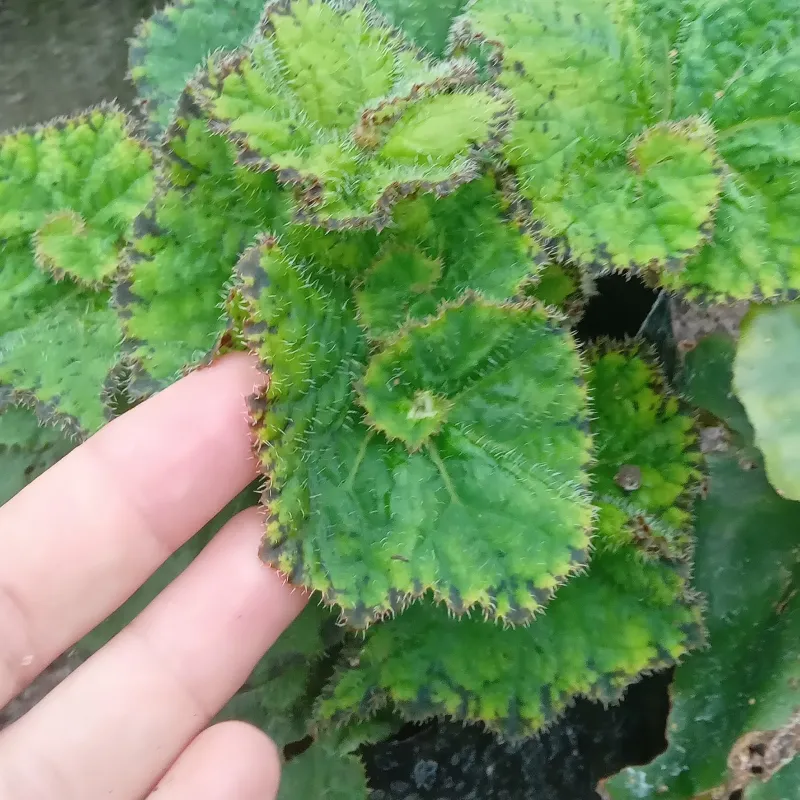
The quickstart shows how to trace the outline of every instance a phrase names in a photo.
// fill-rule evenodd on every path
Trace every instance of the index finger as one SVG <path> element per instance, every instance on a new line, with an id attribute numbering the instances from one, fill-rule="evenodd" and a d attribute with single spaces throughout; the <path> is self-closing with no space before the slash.
<path id="1" fill-rule="evenodd" d="M 116 420 L 62 460 L 0 509 L 0 708 L 12 698 L 48 664 L 125 601 L 167 557 L 211 519 L 255 477 L 245 400 L 262 379 L 252 359 L 235 353 L 209 368 L 195 372 Z"/>

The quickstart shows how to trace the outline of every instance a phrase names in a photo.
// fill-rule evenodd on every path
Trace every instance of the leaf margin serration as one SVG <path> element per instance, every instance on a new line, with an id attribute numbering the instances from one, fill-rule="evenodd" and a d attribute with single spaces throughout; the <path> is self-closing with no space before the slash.
<path id="1" fill-rule="evenodd" d="M 589 416 L 575 423 L 584 443 L 582 483 L 565 484 L 576 501 L 582 501 L 587 516 L 581 533 L 587 544 L 581 548 L 570 547 L 569 563 L 566 574 L 547 573 L 553 584 L 549 589 L 535 588 L 531 579 L 526 585 L 530 596 L 528 605 L 514 605 L 509 611 L 495 615 L 507 625 L 526 625 L 545 608 L 547 603 L 569 578 L 584 571 L 589 559 L 594 515 L 586 486 L 591 459 Z M 398 613 L 423 597 L 429 588 L 434 590 L 437 602 L 443 603 L 451 613 L 459 616 L 468 612 L 476 603 L 467 604 L 459 591 L 451 586 L 446 592 L 426 585 L 416 578 L 408 589 L 390 588 L 382 605 L 368 606 L 361 602 L 345 610 L 340 608 L 342 621 L 353 629 L 365 629 L 375 622 Z M 269 508 L 281 493 L 272 486 L 270 475 L 274 461 L 270 454 L 272 442 L 259 436 L 259 431 L 272 404 L 268 396 L 270 384 L 270 363 L 261 360 L 261 369 L 268 377 L 265 387 L 248 398 L 250 425 L 254 438 L 254 451 L 263 479 L 262 504 L 267 512 L 267 526 L 271 525 Z M 255 304 L 259 295 L 252 293 L 269 286 L 269 280 L 261 263 L 261 249 L 281 248 L 279 237 L 271 234 L 261 234 L 258 242 L 243 254 L 237 266 L 238 285 L 237 294 L 244 303 Z M 272 542 L 265 533 L 260 550 L 262 560 L 283 572 L 290 582 L 302 581 L 304 564 L 295 560 L 288 569 L 278 562 L 282 555 L 292 556 L 290 550 Z M 261 359 L 260 351 L 270 330 L 266 322 L 251 320 L 244 325 L 244 342 Z M 485 301 L 477 294 L 468 292 L 462 299 L 440 304 L 440 313 L 429 319 L 440 319 L 442 309 L 468 302 L 482 304 L 519 306 L 519 302 L 510 299 L 502 303 Z M 561 317 L 535 300 L 526 300 L 527 305 L 543 313 L 552 325 L 559 329 L 563 328 Z M 580 372 L 572 380 L 585 402 L 587 389 L 584 363 L 579 360 Z M 342 605 L 337 591 L 331 587 L 321 590 L 323 601 L 330 606 Z M 576 356 L 580 355 L 580 345 L 570 336 Z M 414 327 L 426 324 L 426 318 L 409 324 Z M 484 590 L 489 595 L 500 588 L 501 584 Z M 505 451 L 498 451 L 497 457 L 509 458 Z M 311 584 L 310 588 L 320 590 L 319 586 Z M 285 534 L 280 541 L 289 541 Z M 275 535 L 281 532 L 275 527 Z"/>
<path id="2" fill-rule="evenodd" d="M 251 56 L 259 41 L 256 37 L 237 51 L 211 58 L 206 69 L 197 71 L 190 82 L 193 92 L 209 117 L 211 129 L 227 137 L 238 148 L 237 164 L 254 170 L 275 172 L 280 183 L 294 189 L 296 194 L 295 222 L 331 230 L 353 230 L 371 228 L 379 231 L 390 225 L 392 208 L 400 200 L 421 193 L 432 193 L 439 197 L 445 196 L 478 176 L 481 164 L 500 148 L 515 112 L 511 95 L 493 82 L 479 83 L 474 68 L 466 58 L 438 63 L 440 73 L 426 80 L 399 86 L 401 93 L 372 99 L 355 120 L 350 136 L 341 143 L 349 148 L 355 147 L 361 130 L 388 107 L 432 97 L 461 89 L 465 93 L 482 91 L 504 106 L 491 125 L 485 138 L 479 143 L 474 144 L 461 166 L 449 178 L 442 180 L 415 179 L 407 182 L 394 181 L 387 186 L 375 203 L 371 212 L 344 219 L 321 215 L 316 210 L 324 192 L 324 182 L 316 176 L 305 176 L 293 168 L 282 168 L 266 155 L 251 149 L 246 142 L 246 135 L 235 132 L 225 121 L 215 120 L 207 98 Z M 404 33 L 392 25 L 366 0 L 338 3 L 333 0 L 322 0 L 339 14 L 358 8 L 362 8 L 369 23 L 385 31 L 395 50 L 411 54 L 432 69 L 435 63 L 407 39 Z M 273 13 L 290 13 L 291 6 L 300 0 L 269 0 L 257 29 L 263 41 L 269 39 L 271 28 L 269 20 Z M 211 70 L 216 73 L 211 84 Z"/>

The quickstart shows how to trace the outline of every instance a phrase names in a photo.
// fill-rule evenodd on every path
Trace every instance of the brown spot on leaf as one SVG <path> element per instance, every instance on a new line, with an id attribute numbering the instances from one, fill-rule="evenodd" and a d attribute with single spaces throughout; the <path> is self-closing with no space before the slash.
<path id="1" fill-rule="evenodd" d="M 614 479 L 616 484 L 626 491 L 635 491 L 641 487 L 642 479 L 642 474 L 641 470 L 637 465 L 625 465 L 621 466 Z"/>
<path id="2" fill-rule="evenodd" d="M 778 729 L 769 731 L 753 731 L 745 734 L 735 743 L 728 757 L 729 780 L 725 788 L 727 792 L 732 793 L 743 789 L 754 780 L 766 782 L 779 770 L 791 761 L 800 751 L 800 707 L 794 712 L 785 725 Z"/>

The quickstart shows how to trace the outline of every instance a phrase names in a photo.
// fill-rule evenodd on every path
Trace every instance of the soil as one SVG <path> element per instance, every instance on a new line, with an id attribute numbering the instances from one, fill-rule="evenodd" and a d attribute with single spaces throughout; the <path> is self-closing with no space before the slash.
<path id="1" fill-rule="evenodd" d="M 0 0 L 0 130 L 30 125 L 75 112 L 104 100 L 117 100 L 128 107 L 133 97 L 133 88 L 126 78 L 127 60 L 127 39 L 132 35 L 137 21 L 153 11 L 153 0 Z"/>

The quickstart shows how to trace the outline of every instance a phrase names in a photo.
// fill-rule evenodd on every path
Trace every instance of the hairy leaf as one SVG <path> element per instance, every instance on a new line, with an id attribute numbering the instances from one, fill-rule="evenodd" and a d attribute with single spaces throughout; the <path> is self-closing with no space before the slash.
<path id="1" fill-rule="evenodd" d="M 691 507 L 701 479 L 700 464 L 701 459 L 693 418 L 684 412 L 677 397 L 668 392 L 664 379 L 652 353 L 640 344 L 618 350 L 606 344 L 589 353 L 591 366 L 589 388 L 595 413 L 592 430 L 596 440 L 592 487 L 598 512 L 597 531 L 606 546 L 612 547 L 636 540 L 643 552 L 679 557 L 686 554 L 691 541 Z"/>
<path id="2" fill-rule="evenodd" d="M 0 402 L 0 507 L 4 504 L 72 449 L 75 444 L 54 427 L 43 427 L 31 409 L 14 406 L 3 408 Z"/>
<path id="3" fill-rule="evenodd" d="M 593 290 L 593 281 L 574 264 L 548 263 L 521 287 L 523 296 L 535 298 L 547 306 L 558 310 L 574 323 L 582 316 L 587 297 Z"/>
<path id="4" fill-rule="evenodd" d="M 234 165 L 233 147 L 222 137 L 209 132 L 203 120 L 194 118 L 188 95 L 182 109 L 187 113 L 170 129 L 165 176 L 152 203 L 138 218 L 132 243 L 127 253 L 127 271 L 115 294 L 115 303 L 123 324 L 126 347 L 134 368 L 131 389 L 134 395 L 143 396 L 175 381 L 186 370 L 203 362 L 215 351 L 231 324 L 224 306 L 238 257 L 254 240 L 257 234 L 266 228 L 279 229 L 289 212 L 273 175 L 256 173 Z"/>
<path id="5" fill-rule="evenodd" d="M 648 766 L 629 768 L 606 783 L 605 792 L 614 800 L 641 798 L 676 800 L 716 794 L 723 797 L 744 786 L 745 798 L 770 797 L 769 783 L 762 792 L 750 792 L 747 783 L 758 781 L 758 758 L 767 754 L 770 733 L 791 723 L 793 713 L 800 705 L 800 595 L 797 590 L 800 567 L 796 536 L 800 523 L 800 505 L 781 498 L 771 489 L 746 437 L 738 433 L 743 411 L 727 416 L 731 403 L 731 370 L 735 347 L 731 341 L 717 334 L 702 341 L 687 357 L 683 391 L 694 401 L 730 419 L 728 446 L 709 455 L 709 495 L 697 508 L 694 586 L 706 596 L 709 649 L 691 655 L 676 671 L 668 730 L 669 747 Z M 795 796 L 791 793 L 771 795 L 782 799 Z M 770 777 L 761 764 L 761 778 Z"/>
<path id="6" fill-rule="evenodd" d="M 452 22 L 462 11 L 468 0 L 440 0 L 440 2 L 432 3 L 425 0 L 374 0 L 375 6 L 395 25 L 402 29 L 405 34 L 418 45 L 437 56 L 444 56 L 448 41 L 448 36 Z"/>
<path id="7" fill-rule="evenodd" d="M 268 5 L 261 28 L 265 38 L 235 56 L 216 60 L 197 81 L 196 92 L 217 126 L 238 144 L 240 162 L 258 170 L 274 170 L 280 181 L 298 187 L 297 219 L 331 228 L 387 225 L 389 208 L 401 197 L 420 190 L 446 194 L 477 175 L 477 159 L 482 149 L 494 147 L 506 125 L 510 111 L 509 99 L 493 87 L 475 85 L 475 71 L 466 63 L 434 65 L 409 48 L 396 31 L 386 28 L 363 2 L 340 8 L 332 3 L 307 0 L 286 0 Z"/>
<path id="8" fill-rule="evenodd" d="M 488 299 L 500 301 L 515 296 L 524 281 L 537 274 L 546 262 L 543 252 L 511 212 L 503 196 L 496 188 L 492 176 L 485 176 L 462 187 L 450 196 L 440 199 L 424 196 L 400 202 L 394 212 L 394 225 L 383 234 L 383 247 L 365 275 L 356 296 L 360 320 L 373 338 L 385 338 L 411 319 L 419 319 L 435 314 L 440 303 L 457 299 L 469 289 Z"/>
<path id="9" fill-rule="evenodd" d="M 482 0 L 471 5 L 463 22 L 460 38 L 486 40 L 499 47 L 502 59 L 501 83 L 513 94 L 520 117 L 514 124 L 503 152 L 517 171 L 520 190 L 544 236 L 555 241 L 563 254 L 595 270 L 659 268 L 676 269 L 707 237 L 721 182 L 711 129 L 698 118 L 670 124 L 660 122 L 652 106 L 654 94 L 644 46 L 634 20 L 609 4 L 586 0 L 551 3 L 517 0 L 512 3 Z"/>
<path id="10" fill-rule="evenodd" d="M 755 441 L 764 456 L 767 476 L 779 494 L 793 500 L 800 500 L 800 364 L 800 306 L 791 304 L 758 309 L 745 320 L 735 362 L 733 386 L 755 430 Z"/>
<path id="11" fill-rule="evenodd" d="M 700 610 L 687 585 L 687 555 L 690 524 L 688 509 L 697 466 L 691 417 L 682 414 L 649 355 L 639 344 L 618 350 L 607 347 L 591 351 L 589 385 L 594 401 L 595 460 L 592 485 L 601 514 L 588 573 L 571 579 L 529 627 L 507 630 L 472 617 L 454 622 L 444 610 L 427 603 L 413 605 L 398 618 L 373 627 L 353 667 L 339 674 L 319 708 L 321 718 L 337 720 L 366 715 L 389 702 L 412 720 L 443 715 L 466 721 L 482 721 L 507 736 L 528 736 L 550 723 L 578 694 L 611 703 L 642 671 L 671 664 L 702 640 Z M 618 474 L 625 466 L 638 469 L 638 484 L 621 489 Z"/>
<path id="12" fill-rule="evenodd" d="M 90 286 L 107 281 L 116 269 L 118 255 L 131 222 L 150 197 L 152 190 L 152 157 L 148 149 L 132 136 L 126 115 L 112 107 L 100 107 L 73 118 L 59 119 L 39 128 L 11 133 L 0 138 L 0 242 L 34 244 L 41 229 L 41 266 L 60 278 L 66 275 L 78 282 Z M 54 240 L 60 231 L 63 237 L 65 225 L 77 239 L 74 250 L 59 248 Z M 89 254 L 101 254 L 100 259 L 85 259 Z"/>
<path id="13" fill-rule="evenodd" d="M 34 402 L 41 419 L 54 418 L 74 432 L 91 433 L 106 422 L 104 398 L 110 374 L 118 360 L 120 328 L 110 307 L 106 285 L 117 269 L 120 253 L 132 220 L 148 200 L 152 190 L 152 159 L 148 150 L 131 135 L 125 115 L 111 107 L 94 109 L 74 118 L 58 120 L 34 130 L 16 132 L 0 137 L 0 384 L 11 388 L 17 397 L 28 403 Z"/>
<path id="14" fill-rule="evenodd" d="M 683 25 L 674 92 L 676 114 L 707 113 L 718 131 L 718 147 L 729 168 L 715 235 L 712 241 L 680 276 L 666 276 L 667 287 L 683 289 L 695 296 L 743 298 L 795 295 L 800 288 L 800 234 L 792 221 L 800 209 L 800 116 L 796 101 L 796 87 L 800 71 L 800 8 L 790 0 L 769 0 L 755 4 L 743 0 L 715 1 L 700 5 L 695 18 Z"/>
<path id="15" fill-rule="evenodd" d="M 700 610 L 687 599 L 685 577 L 669 562 L 650 563 L 638 557 L 630 548 L 595 554 L 588 574 L 577 577 L 561 588 L 544 613 L 529 626 L 507 630 L 473 616 L 454 621 L 443 608 L 426 603 L 413 605 L 394 620 L 376 625 L 358 656 L 358 667 L 346 669 L 336 677 L 330 694 L 319 706 L 321 718 L 339 721 L 353 714 L 366 716 L 390 702 L 412 721 L 440 715 L 470 722 L 482 721 L 506 737 L 530 736 L 552 722 L 579 695 L 609 702 L 616 701 L 641 671 L 671 665 L 701 640 Z"/>
<path id="16" fill-rule="evenodd" d="M 140 101 L 149 120 L 149 133 L 154 138 L 162 135 L 170 122 L 172 115 L 187 81 L 206 56 L 221 49 L 231 50 L 237 48 L 254 32 L 264 6 L 264 0 L 178 0 L 155 12 L 139 25 L 130 48 L 130 75 L 136 85 Z"/>
<path id="17" fill-rule="evenodd" d="M 302 264 L 270 238 L 244 258 L 239 268 L 254 323 L 244 330 L 250 345 L 270 369 L 271 381 L 264 398 L 253 406 L 262 467 L 270 482 L 263 498 L 270 512 L 262 555 L 298 582 L 322 591 L 326 602 L 340 604 L 348 623 L 360 628 L 430 589 L 457 614 L 477 604 L 504 621 L 526 621 L 549 597 L 556 585 L 584 561 L 591 511 L 583 492 L 589 439 L 584 430 L 586 402 L 574 340 L 538 307 L 496 304 L 470 297 L 431 320 L 405 329 L 371 365 L 361 392 L 378 391 L 372 376 L 388 368 L 398 394 L 417 391 L 444 398 L 452 407 L 439 432 L 416 454 L 370 427 L 352 384 L 363 378 L 369 356 L 367 339 L 358 324 L 348 286 L 340 278 L 309 263 Z M 391 408 L 379 397 L 380 413 L 392 415 Z M 414 350 L 417 358 L 403 361 L 403 352 Z"/>
<path id="18" fill-rule="evenodd" d="M 518 171 L 521 191 L 558 251 L 590 265 L 611 268 L 651 266 L 665 287 L 707 299 L 794 296 L 800 287 L 800 234 L 792 221 L 798 213 L 800 130 L 795 88 L 800 71 L 800 10 L 792 0 L 713 0 L 703 3 L 651 0 L 623 4 L 582 0 L 543 4 L 528 0 L 481 0 L 471 5 L 459 28 L 459 41 L 487 40 L 501 52 L 501 83 L 513 93 L 520 116 L 504 148 L 508 158 Z M 646 142 L 653 161 L 639 159 L 630 141 Z M 710 222 L 720 196 L 713 232 Z"/>

